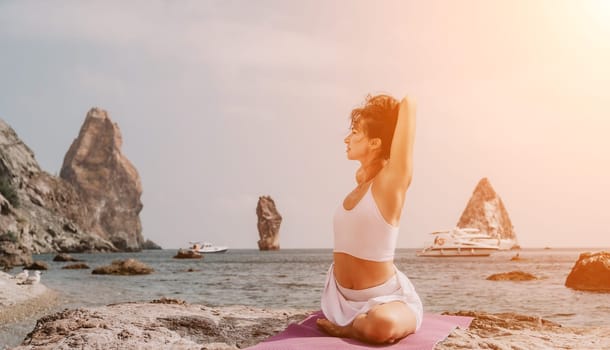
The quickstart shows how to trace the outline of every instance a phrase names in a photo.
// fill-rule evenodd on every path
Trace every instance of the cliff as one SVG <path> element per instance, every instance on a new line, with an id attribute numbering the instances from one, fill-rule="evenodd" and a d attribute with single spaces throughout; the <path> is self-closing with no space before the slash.
<path id="1" fill-rule="evenodd" d="M 105 112 L 98 109 L 92 109 L 88 114 L 78 139 L 74 143 L 67 155 L 61 177 L 52 176 L 40 168 L 31 149 L 21 141 L 13 129 L 0 118 L 0 264 L 7 267 L 24 264 L 31 260 L 32 253 L 70 252 L 106 252 L 122 250 L 139 250 L 144 241 L 142 237 L 140 221 L 138 215 L 143 206 L 140 201 L 141 185 L 136 170 L 120 152 L 120 134 L 116 125 L 111 123 Z M 106 126 L 110 122 L 111 128 L 93 128 L 101 132 L 94 133 L 87 131 L 99 123 L 98 119 L 102 113 L 105 117 L 100 122 Z"/>

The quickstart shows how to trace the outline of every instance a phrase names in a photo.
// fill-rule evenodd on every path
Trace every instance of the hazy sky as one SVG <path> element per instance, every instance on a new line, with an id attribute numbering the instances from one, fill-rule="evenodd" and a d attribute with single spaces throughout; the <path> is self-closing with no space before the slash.
<path id="1" fill-rule="evenodd" d="M 142 217 L 144 236 L 168 248 L 186 247 L 189 240 L 207 240 L 234 248 L 255 248 L 258 238 L 255 209 L 259 195 L 272 195 L 282 215 L 281 244 L 283 248 L 332 247 L 332 213 L 355 184 L 354 173 L 359 164 L 346 160 L 343 139 L 348 130 L 349 111 L 362 103 L 367 93 L 389 93 L 397 97 L 412 94 L 418 102 L 414 176 L 402 218 L 398 247 L 423 247 L 430 239 L 429 231 L 454 227 L 479 179 L 487 176 L 505 203 L 522 247 L 563 246 L 610 247 L 610 1 L 513 1 L 158 1 L 0 1 L 0 115 L 34 151 L 42 169 L 56 175 L 91 106 L 103 107 L 123 131 L 123 152 L 138 169 L 144 188 Z"/>

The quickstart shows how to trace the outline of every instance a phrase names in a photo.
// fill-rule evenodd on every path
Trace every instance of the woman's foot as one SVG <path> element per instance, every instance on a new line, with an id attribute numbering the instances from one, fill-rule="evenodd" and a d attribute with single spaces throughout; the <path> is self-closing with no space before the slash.
<path id="1" fill-rule="evenodd" d="M 352 334 L 351 329 L 351 325 L 345 326 L 340 326 L 333 323 L 327 319 L 321 318 L 316 320 L 317 327 L 324 332 L 331 336 L 345 338 L 350 338 Z"/>

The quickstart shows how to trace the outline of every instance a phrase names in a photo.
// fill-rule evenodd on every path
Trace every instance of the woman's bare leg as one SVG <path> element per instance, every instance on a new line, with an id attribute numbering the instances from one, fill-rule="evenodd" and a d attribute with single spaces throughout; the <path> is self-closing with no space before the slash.
<path id="1" fill-rule="evenodd" d="M 352 323 L 346 326 L 339 326 L 325 319 L 319 319 L 317 324 L 320 329 L 332 336 L 357 339 L 364 342 L 376 344 L 384 344 L 393 343 L 401 339 L 414 332 L 416 328 L 416 315 L 405 303 L 397 301 L 379 305 L 371 309 L 368 313 L 357 316 Z"/>

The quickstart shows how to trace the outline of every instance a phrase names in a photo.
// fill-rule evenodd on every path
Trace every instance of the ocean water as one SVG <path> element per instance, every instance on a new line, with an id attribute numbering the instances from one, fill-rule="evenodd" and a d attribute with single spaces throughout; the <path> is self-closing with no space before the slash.
<path id="1" fill-rule="evenodd" d="M 207 254 L 200 260 L 173 260 L 176 250 L 154 250 L 134 253 L 94 254 L 71 254 L 76 258 L 84 260 L 92 268 L 108 264 L 115 259 L 135 258 L 154 268 L 154 273 L 142 276 L 121 276 L 93 275 L 90 270 L 65 270 L 60 268 L 70 263 L 52 261 L 54 254 L 37 255 L 33 259 L 47 262 L 49 270 L 43 272 L 42 283 L 60 293 L 60 301 L 54 310 L 92 306 L 131 301 L 150 301 L 164 296 L 212 306 L 232 305 L 236 304 L 270 308 L 294 308 L 319 309 L 319 300 L 328 267 L 332 259 L 332 250 L 285 250 L 266 252 L 255 250 L 231 250 L 224 254 Z M 523 261 L 511 261 L 514 251 L 498 252 L 489 257 L 475 258 L 432 258 L 417 257 L 414 249 L 398 249 L 395 261 L 397 267 L 409 276 L 421 298 L 426 312 L 473 310 L 492 312 L 513 312 L 538 316 L 570 326 L 595 326 L 606 324 L 610 318 L 610 294 L 573 291 L 563 285 L 579 253 L 601 249 L 583 249 L 521 250 L 519 254 Z M 39 315 L 18 323 L 0 325 L 0 347 L 18 345 L 33 328 Z M 527 271 L 541 279 L 527 282 L 489 281 L 485 278 L 494 273 L 513 271 Z"/>

